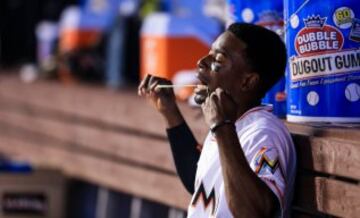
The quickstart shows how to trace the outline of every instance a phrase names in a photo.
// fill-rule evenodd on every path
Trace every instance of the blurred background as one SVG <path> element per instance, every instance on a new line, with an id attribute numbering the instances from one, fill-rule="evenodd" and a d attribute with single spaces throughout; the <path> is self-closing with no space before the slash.
<path id="1" fill-rule="evenodd" d="M 138 218 L 186 217 L 186 209 L 190 196 L 181 185 L 176 175 L 164 133 L 164 127 L 159 117 L 145 101 L 136 96 L 136 87 L 143 76 L 149 73 L 167 78 L 178 84 L 194 84 L 198 81 L 195 76 L 196 61 L 207 53 L 213 40 L 222 32 L 226 24 L 226 3 L 222 0 L 32 0 L 1 0 L 0 5 L 0 213 L 1 218 Z M 192 93 L 191 89 L 176 89 L 178 98 L 185 103 L 185 112 L 195 125 L 197 134 L 202 138 L 205 132 L 197 109 L 188 109 L 187 102 Z"/>
<path id="2" fill-rule="evenodd" d="M 225 0 L 203 0 L 199 1 L 179 0 L 54 0 L 46 1 L 36 0 L 31 2 L 19 0 L 9 1 L 5 0 L 1 3 L 0 26 L 1 30 L 0 39 L 0 68 L 7 69 L 17 67 L 20 71 L 20 75 L 22 79 L 29 82 L 38 78 L 47 78 L 56 79 L 64 83 L 89 82 L 97 84 L 102 84 L 114 89 L 131 84 L 137 84 L 140 76 L 149 73 L 163 75 L 172 79 L 175 74 L 183 70 L 193 70 L 196 59 L 207 50 L 212 41 L 223 29 L 226 21 L 225 10 Z M 194 52 L 185 54 L 180 50 L 182 46 L 190 46 Z M 157 63 L 157 58 L 163 58 L 161 62 Z M 144 63 L 140 72 L 140 62 Z"/>

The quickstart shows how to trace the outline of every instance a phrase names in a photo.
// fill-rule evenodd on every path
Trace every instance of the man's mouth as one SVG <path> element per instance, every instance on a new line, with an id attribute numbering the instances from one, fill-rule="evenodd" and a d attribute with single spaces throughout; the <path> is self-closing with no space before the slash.
<path id="1" fill-rule="evenodd" d="M 198 71 L 197 78 L 199 79 L 200 83 L 194 91 L 195 91 L 195 97 L 194 99 L 196 103 L 200 105 L 204 102 L 205 102 L 206 97 L 209 95 L 209 89 L 208 85 L 209 83 L 207 79 L 199 72 Z"/>
<path id="2" fill-rule="evenodd" d="M 202 85 L 206 85 L 206 87 L 209 83 L 209 82 L 199 71 L 197 74 L 198 81 L 199 80 Z"/>

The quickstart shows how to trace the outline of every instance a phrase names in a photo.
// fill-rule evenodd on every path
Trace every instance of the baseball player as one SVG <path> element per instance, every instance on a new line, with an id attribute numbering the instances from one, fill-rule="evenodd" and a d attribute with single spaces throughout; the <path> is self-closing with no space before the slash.
<path id="1" fill-rule="evenodd" d="M 261 100 L 264 95 L 284 74 L 286 63 L 286 55 L 285 46 L 277 34 L 262 27 L 251 24 L 239 23 L 234 23 L 222 34 L 217 38 L 208 54 L 198 61 L 198 77 L 201 83 L 195 90 L 195 100 L 201 107 L 206 122 L 210 130 L 202 147 L 198 143 L 184 119 L 175 101 L 175 97 L 172 89 L 161 88 L 162 84 L 172 84 L 164 79 L 149 75 L 140 83 L 138 91 L 140 96 L 146 96 L 165 119 L 167 126 L 167 133 L 178 175 L 186 188 L 193 196 L 188 208 L 188 218 L 195 218 L 215 217 L 219 218 L 242 217 L 288 217 L 296 166 L 296 158 L 294 146 L 290 135 L 284 124 L 271 113 L 271 107 L 261 106 Z"/>

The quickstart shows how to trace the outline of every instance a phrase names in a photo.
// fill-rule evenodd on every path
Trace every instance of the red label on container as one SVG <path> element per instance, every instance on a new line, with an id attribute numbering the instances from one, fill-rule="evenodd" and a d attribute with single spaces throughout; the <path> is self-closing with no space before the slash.
<path id="1" fill-rule="evenodd" d="M 342 49 L 344 42 L 344 38 L 342 34 L 338 29 L 334 27 L 329 25 L 325 25 L 326 19 L 319 16 L 312 16 L 304 19 L 305 27 L 301 29 L 298 33 L 295 38 L 295 49 L 298 55 L 302 56 L 304 55 L 308 55 L 316 53 L 322 53 L 332 51 L 337 51 Z"/>

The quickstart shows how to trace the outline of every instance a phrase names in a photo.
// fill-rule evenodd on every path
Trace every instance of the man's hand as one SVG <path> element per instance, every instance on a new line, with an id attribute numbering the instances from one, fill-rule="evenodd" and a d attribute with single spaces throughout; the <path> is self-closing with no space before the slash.
<path id="1" fill-rule="evenodd" d="M 210 94 L 210 96 L 206 98 L 205 102 L 201 105 L 205 119 L 206 123 L 210 126 L 214 125 L 213 124 L 221 122 L 225 120 L 229 120 L 233 122 L 235 122 L 237 117 L 237 106 L 235 102 L 230 95 L 226 93 L 223 89 L 219 88 L 217 88 L 214 92 Z"/>
<path id="2" fill-rule="evenodd" d="M 167 122 L 169 128 L 173 127 L 183 122 L 183 118 L 177 106 L 176 102 L 176 98 L 174 92 L 172 88 L 159 88 L 158 85 L 172 85 L 171 81 L 161 78 L 154 76 L 148 74 L 141 82 L 138 88 L 138 96 L 146 96 L 154 106 L 156 110 L 160 112 L 165 118 Z"/>

